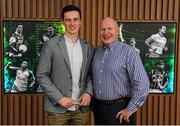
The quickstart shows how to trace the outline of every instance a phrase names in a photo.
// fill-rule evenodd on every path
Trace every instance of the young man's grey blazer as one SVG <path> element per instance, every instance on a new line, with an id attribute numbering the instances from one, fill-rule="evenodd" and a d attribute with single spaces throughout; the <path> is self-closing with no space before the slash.
<path id="1" fill-rule="evenodd" d="M 57 112 L 62 113 L 66 112 L 66 109 L 59 105 L 59 101 L 63 96 L 71 97 L 72 93 L 72 77 L 69 59 L 64 37 L 65 36 L 58 36 L 51 39 L 46 43 L 44 44 L 42 49 L 40 58 L 37 69 L 36 74 L 37 81 L 40 85 L 45 94 L 45 110 L 49 112 Z M 89 75 L 89 69 L 91 61 L 93 54 L 93 47 L 82 39 L 80 39 L 81 46 L 83 55 L 83 60 L 81 74 L 79 86 L 80 88 L 80 92 L 81 96 L 84 92 L 86 92 L 92 95 L 92 83 L 91 78 Z M 80 109 L 84 112 L 86 112 L 90 109 L 87 107 L 80 107 Z"/>

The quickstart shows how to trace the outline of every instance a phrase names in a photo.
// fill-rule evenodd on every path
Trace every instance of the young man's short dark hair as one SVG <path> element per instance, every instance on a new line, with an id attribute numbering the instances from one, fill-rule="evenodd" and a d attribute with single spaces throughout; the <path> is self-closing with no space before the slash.
<path id="1" fill-rule="evenodd" d="M 80 9 L 76 6 L 72 5 L 68 5 L 66 6 L 62 9 L 62 13 L 61 16 L 63 21 L 64 19 L 64 13 L 70 11 L 75 11 L 79 12 L 80 18 L 81 20 L 81 13 Z"/>

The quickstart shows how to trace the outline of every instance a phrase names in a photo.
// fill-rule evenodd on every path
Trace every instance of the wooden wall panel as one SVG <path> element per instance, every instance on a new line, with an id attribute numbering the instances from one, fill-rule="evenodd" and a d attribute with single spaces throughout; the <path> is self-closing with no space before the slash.
<path id="1" fill-rule="evenodd" d="M 32 121 L 32 109 L 31 111 L 32 103 L 31 96 L 26 96 L 25 98 L 26 104 L 26 108 L 25 109 L 26 113 L 26 117 L 27 123 L 25 124 L 30 125 L 32 124 L 31 119 Z M 43 124 L 42 122 L 41 124 Z M 41 109 L 42 111 L 42 108 Z"/>
<path id="2" fill-rule="evenodd" d="M 6 0 L 3 0 L 1 1 L 1 4 L 0 4 L 1 6 L 5 6 L 3 8 L 1 8 L 2 12 L 1 14 L 2 14 L 2 17 L 4 17 L 5 18 L 6 17 L 6 12 L 8 11 L 6 9 L 5 7 L 7 7 L 6 4 L 7 3 Z M 0 12 L 1 12 L 1 11 Z"/>
<path id="3" fill-rule="evenodd" d="M 172 20 L 173 18 L 173 12 L 174 4 L 174 0 L 170 1 L 168 3 L 168 20 Z"/>
<path id="4" fill-rule="evenodd" d="M 144 3 L 146 3 L 144 1 L 146 0 L 139 0 L 139 19 L 142 20 L 144 19 L 145 7 Z"/>
<path id="5" fill-rule="evenodd" d="M 175 113 L 176 111 L 175 117 L 176 115 L 176 119 L 175 122 L 176 120 L 175 124 L 180 124 L 180 113 L 179 115 L 180 111 L 180 83 L 179 85 L 180 81 L 180 78 L 178 74 L 180 73 L 180 67 L 175 68 L 177 69 L 177 71 L 176 78 L 177 76 L 176 80 L 177 78 L 176 91 L 177 91 L 176 94 L 176 107 L 175 111 L 176 109 Z M 177 38 L 177 42 L 178 44 L 177 45 L 178 49 L 180 49 L 180 22 L 178 19 L 178 25 L 177 36 L 178 34 Z M 177 58 L 178 60 L 176 67 L 177 65 L 180 66 L 180 59 L 179 61 L 180 57 L 179 51 L 178 52 Z M 180 17 L 180 10 L 179 13 L 177 11 L 175 14 Z M 175 3 L 177 4 L 179 1 L 177 0 L 176 1 Z M 177 17 L 174 18 L 177 19 Z"/>
<path id="6" fill-rule="evenodd" d="M 139 1 L 138 0 L 134 0 L 133 3 L 133 20 L 137 20 L 138 19 L 138 15 Z"/>
<path id="7" fill-rule="evenodd" d="M 145 0 L 145 18 L 147 21 L 150 17 L 150 9 L 151 3 L 150 5 L 150 0 Z"/>
<path id="8" fill-rule="evenodd" d="M 1 7 L 3 8 L 7 8 L 7 18 L 12 18 L 13 13 L 12 15 L 13 5 L 12 0 L 8 0 L 5 2 L 7 2 L 6 6 L 7 5 L 6 7 Z"/>
<path id="9" fill-rule="evenodd" d="M 109 4 L 111 4 L 109 6 L 110 10 L 109 15 L 110 17 L 115 18 L 115 0 L 110 0 Z"/>
<path id="10" fill-rule="evenodd" d="M 146 123 L 146 119 L 144 117 L 148 116 L 147 117 L 147 123 L 150 125 L 152 125 L 153 119 L 153 96 L 149 96 L 147 104 L 148 104 L 147 107 L 146 111 L 145 109 L 142 110 L 145 110 L 144 116 L 143 114 L 142 117 L 143 118 L 145 119 L 142 119 L 142 124 L 145 124 Z M 146 113 L 147 110 L 152 110 L 150 111 L 149 111 Z M 143 106 L 144 106 L 144 105 L 143 104 Z"/>
<path id="11" fill-rule="evenodd" d="M 55 0 L 50 0 L 49 2 L 50 6 L 50 10 L 52 10 L 48 13 L 50 13 L 50 18 L 53 19 L 55 18 Z"/>
<path id="12" fill-rule="evenodd" d="M 175 0 L 174 5 L 174 10 L 173 11 L 174 15 L 172 16 L 174 16 L 174 20 L 178 20 L 179 23 L 179 19 L 180 15 L 179 16 L 180 12 L 179 10 L 180 2 L 179 0 Z"/>
<path id="13" fill-rule="evenodd" d="M 14 120 L 13 124 L 16 125 L 20 124 L 19 121 L 19 114 L 20 110 L 19 109 L 20 107 L 19 102 L 20 104 L 19 100 L 19 96 L 17 95 L 18 96 L 14 96 L 14 103 L 13 104 L 14 110 L 13 114 L 16 116 L 14 116 Z"/>
<path id="14" fill-rule="evenodd" d="M 150 19 L 153 20 L 155 19 L 156 11 L 157 7 L 156 9 L 156 0 L 151 0 L 151 5 L 150 3 L 151 7 Z"/>
<path id="15" fill-rule="evenodd" d="M 104 0 L 103 3 L 103 17 L 105 17 L 109 16 L 109 0 Z"/>
<path id="16" fill-rule="evenodd" d="M 168 0 L 163 0 L 162 3 L 163 1 L 162 6 L 162 19 L 165 20 L 167 19 L 168 11 Z"/>
<path id="17" fill-rule="evenodd" d="M 32 19 L 33 18 L 37 18 L 37 0 L 31 0 L 30 2 L 32 2 L 30 4 L 32 5 L 31 14 Z"/>
<path id="18" fill-rule="evenodd" d="M 133 6 L 133 1 L 132 0 L 128 0 L 127 3 L 127 20 L 132 20 Z"/>
<path id="19" fill-rule="evenodd" d="M 85 35 L 86 40 L 90 42 L 91 41 L 92 29 L 92 25 L 89 25 L 92 23 L 90 23 L 92 19 L 91 11 L 92 13 L 91 9 L 92 11 L 91 0 L 86 0 L 85 8 L 88 8 L 86 10 L 85 17 L 85 21 L 84 19 L 85 23 L 84 21 L 85 27 L 85 31 L 84 29 Z"/>
<path id="20" fill-rule="evenodd" d="M 13 110 L 14 112 L 13 102 L 14 104 L 14 97 L 12 96 L 11 98 L 9 95 L 7 103 L 8 102 L 7 106 L 8 110 L 8 111 L 7 115 L 8 113 L 7 118 L 7 119 L 10 125 L 13 125 L 13 120 L 14 118 L 13 117 L 15 116 Z"/>
<path id="21" fill-rule="evenodd" d="M 97 37 L 97 33 L 96 33 L 98 25 L 97 24 L 97 13 L 98 9 L 97 8 L 97 0 L 92 0 L 92 37 L 91 41 L 94 47 L 95 45 L 96 47 Z"/>
<path id="22" fill-rule="evenodd" d="M 44 17 L 47 18 L 49 17 L 49 0 L 45 0 L 41 3 L 44 3 L 44 9 L 43 7 Z"/>
<path id="23" fill-rule="evenodd" d="M 80 9 L 85 11 L 81 11 L 81 14 L 82 18 L 83 20 L 84 19 L 83 21 L 82 19 L 82 27 L 81 26 L 80 37 L 81 35 L 84 39 L 85 33 L 85 17 L 86 15 L 85 14 L 86 12 L 85 5 L 84 1 L 80 1 Z"/>
<path id="24" fill-rule="evenodd" d="M 25 16 L 26 18 L 30 18 L 31 16 L 31 10 L 33 9 L 29 9 L 33 6 L 29 3 L 31 3 L 30 0 L 26 0 L 25 3 Z"/>
<path id="25" fill-rule="evenodd" d="M 72 4 L 76 5 L 81 8 L 83 21 L 82 26 L 80 33 L 80 36 L 85 39 L 91 43 L 96 47 L 101 44 L 99 36 L 99 30 L 100 22 L 103 17 L 109 16 L 115 18 L 116 20 L 129 21 L 140 21 L 144 22 L 153 21 L 153 22 L 160 21 L 170 21 L 177 22 L 177 48 L 176 52 L 177 56 L 175 71 L 176 75 L 175 80 L 176 80 L 174 94 L 160 95 L 150 94 L 147 101 L 144 104 L 138 111 L 136 114 L 137 119 L 136 120 L 137 124 L 141 124 L 160 125 L 173 125 L 180 124 L 180 97 L 180 78 L 178 78 L 180 71 L 180 43 L 180 1 L 178 0 L 85 0 L 19 0 L 1 0 L 0 2 L 1 10 L 0 8 L 1 17 L 1 21 L 6 19 L 11 20 L 44 20 L 60 20 L 61 14 L 61 10 L 64 6 L 68 4 Z M 30 125 L 35 124 L 47 124 L 47 113 L 44 112 L 44 98 L 43 94 L 26 94 L 24 95 L 20 94 L 12 95 L 3 93 L 3 86 L 2 69 L 0 72 L 1 77 L 0 78 L 1 85 L 0 90 L 1 94 L 0 101 L 0 124 L 15 124 L 17 125 L 22 124 L 26 124 Z M 89 120 L 93 125 L 93 115 Z M 2 67 L 2 50 L 1 53 L 1 57 L 0 62 Z M 0 38 L 2 43 L 2 30 Z M 2 44 L 1 42 L 0 48 L 2 49 Z M 2 29 L 2 22 L 0 28 Z"/>
<path id="26" fill-rule="evenodd" d="M 6 16 L 5 12 L 5 8 L 1 8 L 0 11 L 0 29 L 2 29 L 2 20 L 1 20 L 3 16 L 4 18 Z M 2 96 L 1 98 L 2 94 L 2 88 L 1 87 L 3 86 L 0 86 L 0 124 L 0 126 L 2 121 L 1 117 L 2 113 L 2 108 L 1 110 L 2 106 Z M 0 44 L 0 65 L 1 67 L 2 62 L 1 64 L 2 60 L 1 61 L 2 58 L 2 53 L 1 48 L 2 50 L 2 44 Z M 0 84 L 1 85 L 3 84 L 1 83 L 2 81 L 2 77 L 1 79 L 2 71 L 0 67 Z M 2 4 L 0 1 L 0 7 L 5 6 L 5 1 L 2 1 Z M 0 42 L 2 39 L 2 31 L 0 34 Z M 2 17 L 1 15 L 2 13 Z"/>
<path id="27" fill-rule="evenodd" d="M 163 96 L 159 96 L 159 101 L 158 99 L 159 103 L 158 105 L 159 109 L 159 113 L 163 113 L 161 114 L 164 115 L 164 97 Z M 164 124 L 164 120 L 163 116 L 159 116 L 159 124 L 162 125 Z"/>
<path id="28" fill-rule="evenodd" d="M 24 2 L 25 4 L 24 0 L 19 0 L 19 16 L 20 18 L 24 18 L 25 16 L 25 12 L 24 14 L 25 10 L 25 6 Z"/>
<path id="29" fill-rule="evenodd" d="M 122 3 L 122 9 L 120 10 L 121 12 L 121 19 L 124 20 L 126 19 L 127 15 L 127 0 L 123 0 L 121 1 Z"/>
<path id="30" fill-rule="evenodd" d="M 22 95 L 20 96 L 19 97 L 19 123 L 23 125 L 27 124 L 26 123 L 26 108 L 25 110 L 26 106 L 25 102 L 26 104 L 25 97 L 26 96 Z M 33 114 L 33 111 L 32 112 Z"/>
<path id="31" fill-rule="evenodd" d="M 115 3 L 116 6 L 114 7 L 116 8 L 115 11 L 115 19 L 118 19 L 116 20 L 120 19 L 121 13 L 120 9 L 121 11 L 121 0 L 116 0 Z"/>
<path id="32" fill-rule="evenodd" d="M 19 16 L 19 10 L 18 1 L 20 0 L 14 0 L 12 1 L 13 3 L 12 2 L 13 10 L 13 16 L 14 18 L 18 18 Z"/>
<path id="33" fill-rule="evenodd" d="M 55 5 L 56 9 L 56 17 L 57 19 L 61 19 L 61 12 L 60 14 L 61 10 L 60 11 L 61 8 L 60 7 L 61 5 L 59 0 L 56 0 L 56 7 Z M 79 0 L 77 0 L 77 1 L 78 1 Z"/>
<path id="34" fill-rule="evenodd" d="M 157 9 L 156 15 L 156 19 L 159 20 L 161 19 L 162 15 L 162 0 L 157 0 L 157 6 L 156 11 Z"/>

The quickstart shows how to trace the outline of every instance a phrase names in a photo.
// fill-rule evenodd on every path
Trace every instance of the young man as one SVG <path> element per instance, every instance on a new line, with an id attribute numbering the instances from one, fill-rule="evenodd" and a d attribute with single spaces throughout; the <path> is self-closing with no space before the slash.
<path id="1" fill-rule="evenodd" d="M 117 22 L 113 19 L 109 17 L 102 19 L 100 30 L 100 37 L 103 44 L 96 49 L 92 63 L 92 74 L 93 78 L 94 100 L 93 109 L 95 121 L 95 124 L 102 125 L 110 125 L 117 124 L 115 125 L 124 124 L 124 125 L 131 124 L 135 124 L 134 119 L 132 114 L 137 111 L 138 108 L 143 104 L 147 97 L 149 90 L 149 80 L 142 63 L 139 54 L 130 46 L 121 42 L 119 42 L 118 37 L 119 30 Z"/>
<path id="2" fill-rule="evenodd" d="M 48 118 L 49 124 L 69 125 L 76 125 L 80 124 L 83 125 L 88 123 L 88 109 L 89 111 L 88 105 L 90 104 L 92 92 L 92 86 L 90 76 L 88 75 L 89 71 L 89 67 L 93 53 L 93 47 L 78 36 L 81 24 L 81 12 L 79 8 L 73 5 L 69 5 L 64 7 L 62 11 L 62 19 L 66 30 L 64 36 L 59 37 L 59 36 L 52 38 L 43 46 L 37 70 L 37 80 L 45 94 L 45 109 L 48 113 Z"/>

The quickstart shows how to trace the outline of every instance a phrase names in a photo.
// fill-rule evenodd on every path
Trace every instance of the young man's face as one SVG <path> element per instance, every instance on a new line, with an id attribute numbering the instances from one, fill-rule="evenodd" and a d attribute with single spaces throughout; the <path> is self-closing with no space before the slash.
<path id="1" fill-rule="evenodd" d="M 81 23 L 80 15 L 78 11 L 67 11 L 69 12 L 65 12 L 64 15 L 64 21 L 63 22 L 66 29 L 65 34 L 73 35 L 77 35 L 78 34 L 80 29 Z"/>

